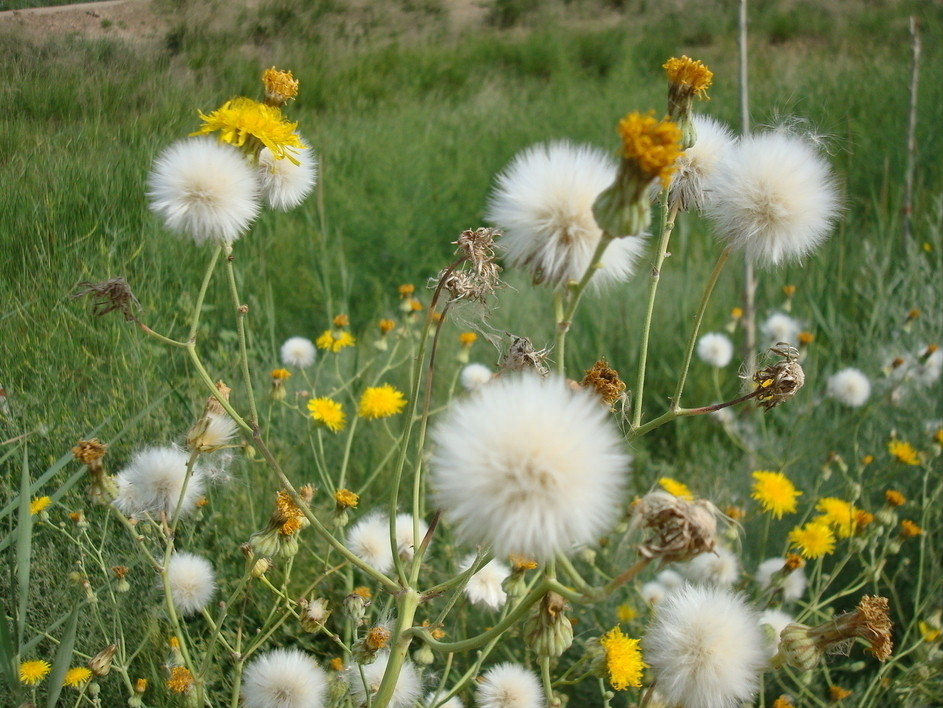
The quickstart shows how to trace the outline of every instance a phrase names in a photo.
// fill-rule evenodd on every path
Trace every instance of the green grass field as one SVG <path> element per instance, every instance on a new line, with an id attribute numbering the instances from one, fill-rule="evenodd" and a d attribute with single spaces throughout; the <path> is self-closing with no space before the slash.
<path id="1" fill-rule="evenodd" d="M 210 251 L 169 235 L 148 209 L 144 194 L 149 164 L 164 145 L 198 128 L 198 115 L 237 95 L 257 96 L 258 73 L 272 64 L 294 71 L 302 90 L 288 111 L 320 158 L 317 193 L 295 212 L 265 214 L 234 249 L 240 289 L 249 307 L 250 362 L 257 394 L 264 399 L 282 340 L 294 334 L 314 338 L 343 312 L 363 345 L 346 360 L 352 370 L 368 359 L 377 319 L 397 315 L 397 285 L 412 282 L 426 304 L 425 282 L 449 262 L 459 232 L 479 226 L 493 178 L 519 150 L 535 142 L 565 138 L 616 150 L 615 122 L 629 110 L 665 110 L 664 60 L 684 53 L 702 60 L 715 72 L 710 101 L 697 108 L 738 128 L 736 6 L 727 2 L 687 3 L 682 13 L 648 2 L 489 3 L 488 23 L 451 27 L 444 2 L 400 2 L 386 6 L 273 0 L 231 14 L 185 0 L 156 3 L 170 28 L 157 46 L 54 36 L 38 42 L 0 29 L 0 55 L 6 59 L 0 106 L 0 383 L 7 395 L 0 413 L 0 505 L 16 499 L 25 456 L 33 479 L 63 459 L 45 494 L 80 470 L 67 454 L 76 441 L 93 433 L 110 444 L 111 472 L 143 445 L 179 440 L 201 410 L 206 393 L 186 355 L 146 337 L 117 313 L 94 318 L 88 300 L 72 298 L 81 282 L 126 277 L 143 308 L 142 322 L 167 335 L 183 339 Z M 843 218 L 828 243 L 803 264 L 759 274 L 758 318 L 782 307 L 784 284 L 797 286 L 791 311 L 815 337 L 804 361 L 808 388 L 790 404 L 759 418 L 754 440 L 734 440 L 708 418 L 676 421 L 635 443 L 635 492 L 644 493 L 660 476 L 679 478 L 702 496 L 745 505 L 749 497 L 749 467 L 785 471 L 799 484 L 827 495 L 858 485 L 864 509 L 880 507 L 882 490 L 893 485 L 911 499 L 940 499 L 940 457 L 931 437 L 943 418 L 940 382 L 892 403 L 881 370 L 894 356 L 943 342 L 943 9 L 936 3 L 887 1 L 875 3 L 758 3 L 751 10 L 749 57 L 751 121 L 757 127 L 799 117 L 823 135 L 845 199 Z M 644 409 L 652 417 L 666 406 L 684 350 L 689 321 L 718 250 L 702 219 L 682 216 L 661 281 Z M 568 373 L 575 379 L 602 355 L 632 384 L 647 285 L 644 266 L 633 282 L 584 300 L 567 347 Z M 238 483 L 221 489 L 204 515 L 213 531 L 199 538 L 204 552 L 226 555 L 266 521 L 274 485 L 259 462 L 236 462 Z M 548 294 L 510 270 L 485 329 L 529 336 L 539 349 L 553 343 L 553 312 Z M 29 627 L 48 627 L 78 595 L 61 576 L 82 557 L 45 535 L 34 543 Z M 211 377 L 239 381 L 235 326 L 224 278 L 211 286 L 198 340 Z M 926 573 L 921 602 L 943 583 L 938 539 L 928 531 L 917 550 L 887 562 L 900 622 L 914 630 L 918 609 L 906 565 L 919 562 Z M 902 210 L 911 57 L 908 17 L 918 18 L 922 41 L 911 237 L 903 239 Z M 274 408 L 267 419 L 290 479 L 305 482 L 314 436 L 299 417 Z M 826 377 L 847 366 L 860 367 L 876 385 L 871 404 L 851 413 L 824 399 Z M 740 300 L 742 262 L 736 259 L 722 276 L 702 331 L 721 331 Z M 738 392 L 734 365 L 718 380 L 695 360 L 686 403 L 704 405 Z M 903 474 L 885 449 L 892 433 L 926 453 L 929 479 Z M 143 636 L 151 681 L 159 685 L 163 647 L 154 614 L 127 620 Z M 363 481 L 390 443 L 380 433 L 364 439 L 354 478 Z M 439 396 L 454 378 L 457 322 L 445 325 Z M 745 522 L 744 558 L 756 564 L 760 523 Z M 82 619 L 81 652 L 94 654 L 100 625 Z M 118 559 L 132 546 L 113 523 L 106 555 Z M 479 338 L 472 359 L 492 365 L 501 352 Z M 821 470 L 833 452 L 852 465 L 829 480 Z M 938 505 L 915 520 L 943 533 Z M 0 518 L 0 536 L 12 533 L 18 519 L 12 510 Z M 8 548 L 0 569 L 13 586 L 14 562 Z M 343 453 L 342 441 L 329 438 L 323 460 Z M 80 508 L 79 480 L 61 503 Z M 123 705 L 127 693 L 106 686 L 108 699 Z M 125 601 L 144 601 L 154 589 L 143 586 Z M 854 684 L 854 671 L 840 669 L 835 678 Z M 775 521 L 772 532 L 784 538 L 790 524 Z M 405 367 L 395 375 L 406 389 Z"/>

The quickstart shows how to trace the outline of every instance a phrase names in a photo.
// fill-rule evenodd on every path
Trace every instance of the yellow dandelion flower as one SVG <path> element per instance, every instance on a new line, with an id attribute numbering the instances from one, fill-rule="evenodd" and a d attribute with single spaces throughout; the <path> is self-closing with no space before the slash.
<path id="1" fill-rule="evenodd" d="M 898 507 L 906 503 L 906 498 L 898 490 L 889 489 L 884 491 L 884 496 L 887 504 L 893 507 Z"/>
<path id="2" fill-rule="evenodd" d="M 751 498 L 759 501 L 764 511 L 771 513 L 774 518 L 779 519 L 786 513 L 795 513 L 797 509 L 796 498 L 802 494 L 784 474 L 777 472 L 759 470 L 752 473 L 752 477 L 755 481 L 752 488 Z"/>
<path id="3" fill-rule="evenodd" d="M 310 417 L 316 421 L 322 424 L 332 432 L 338 432 L 344 429 L 346 424 L 346 415 L 341 404 L 328 397 L 320 397 L 308 401 L 307 406 Z"/>
<path id="4" fill-rule="evenodd" d="M 620 623 L 626 623 L 630 622 L 637 617 L 637 612 L 630 604 L 620 604 L 616 609 L 616 614 L 617 618 Z"/>
<path id="5" fill-rule="evenodd" d="M 52 502 L 51 498 L 48 496 L 42 496 L 31 501 L 30 506 L 30 515 L 37 515 L 46 509 Z"/>
<path id="6" fill-rule="evenodd" d="M 349 326 L 349 317 L 345 314 L 338 314 L 333 318 L 332 323 L 334 327 L 339 328 L 345 327 Z"/>
<path id="7" fill-rule="evenodd" d="M 513 555 L 508 558 L 515 571 L 522 571 L 533 570 L 538 567 L 538 563 L 531 559 L 521 556 Z"/>
<path id="8" fill-rule="evenodd" d="M 139 694 L 143 694 L 146 690 L 148 686 L 148 680 L 143 678 L 139 678 L 135 680 L 134 688 L 135 692 Z"/>
<path id="9" fill-rule="evenodd" d="M 694 500 L 694 495 L 686 485 L 671 478 L 663 477 L 658 480 L 658 484 L 666 491 L 673 496 L 689 501 Z"/>
<path id="10" fill-rule="evenodd" d="M 905 519 L 900 523 L 902 535 L 906 538 L 914 537 L 923 534 L 923 529 L 918 525 L 910 520 Z"/>
<path id="11" fill-rule="evenodd" d="M 343 509 L 352 508 L 356 508 L 359 502 L 359 496 L 355 493 L 347 489 L 341 489 L 335 492 L 334 496 L 337 507 Z"/>
<path id="12" fill-rule="evenodd" d="M 801 527 L 796 527 L 788 534 L 788 540 L 791 546 L 798 548 L 802 556 L 808 559 L 815 559 L 831 553 L 835 550 L 835 536 L 828 525 L 819 521 L 811 521 Z"/>
<path id="13" fill-rule="evenodd" d="M 852 695 L 853 691 L 835 685 L 831 685 L 829 688 L 829 698 L 833 701 L 839 701 Z"/>
<path id="14" fill-rule="evenodd" d="M 166 686 L 171 692 L 181 694 L 186 694 L 192 689 L 194 682 L 194 678 L 191 672 L 185 667 L 179 666 L 175 666 L 170 669 L 170 676 L 166 682 Z"/>
<path id="15" fill-rule="evenodd" d="M 915 466 L 920 464 L 920 460 L 919 455 L 915 448 L 905 441 L 895 440 L 890 440 L 887 447 L 889 453 L 900 462 L 907 465 Z"/>
<path id="16" fill-rule="evenodd" d="M 34 686 L 41 682 L 51 671 L 51 666 L 47 661 L 41 660 L 33 660 L 20 663 L 19 669 L 19 682 L 28 686 Z"/>
<path id="17" fill-rule="evenodd" d="M 800 345 L 805 346 L 809 345 L 815 341 L 815 336 L 813 333 L 806 331 L 801 331 L 798 336 L 799 341 Z"/>
<path id="18" fill-rule="evenodd" d="M 201 135 L 219 132 L 219 139 L 241 149 L 254 156 L 264 147 L 268 148 L 275 159 L 287 159 L 296 165 L 300 164 L 293 153 L 305 148 L 296 132 L 297 124 L 284 119 L 278 107 L 266 105 L 245 97 L 238 97 L 228 101 L 219 108 L 208 115 L 199 112 L 203 125 L 191 135 Z"/>
<path id="19" fill-rule="evenodd" d="M 918 621 L 918 628 L 924 641 L 929 642 L 934 642 L 939 640 L 943 634 L 940 627 L 935 627 L 924 621 Z"/>
<path id="20" fill-rule="evenodd" d="M 329 664 L 330 669 L 336 672 L 340 672 L 344 670 L 344 665 L 343 660 L 339 657 L 334 657 L 330 659 Z"/>
<path id="21" fill-rule="evenodd" d="M 790 298 L 794 296 L 797 290 L 797 286 L 790 284 L 782 286 L 782 291 L 785 297 Z"/>
<path id="22" fill-rule="evenodd" d="M 943 446 L 943 427 L 937 429 L 933 435 L 933 439 L 938 445 Z"/>
<path id="23" fill-rule="evenodd" d="M 856 528 L 860 530 L 869 525 L 874 521 L 874 515 L 862 509 L 857 509 L 855 512 L 855 520 Z"/>
<path id="24" fill-rule="evenodd" d="M 617 127 L 622 143 L 622 157 L 635 162 L 641 172 L 647 177 L 660 179 L 663 187 L 667 187 L 674 169 L 676 159 L 681 153 L 681 132 L 675 124 L 668 120 L 658 121 L 653 117 L 654 111 L 644 115 L 637 112 L 632 112 L 621 119 Z"/>
<path id="25" fill-rule="evenodd" d="M 775 699 L 772 705 L 772 708 L 796 708 L 787 695 L 781 695 Z"/>
<path id="26" fill-rule="evenodd" d="M 377 387 L 368 387 L 361 396 L 358 407 L 358 415 L 363 418 L 372 419 L 385 418 L 400 413 L 403 409 L 407 402 L 403 394 L 391 385 L 385 384 Z"/>
<path id="27" fill-rule="evenodd" d="M 816 505 L 816 509 L 822 513 L 820 520 L 830 526 L 839 538 L 847 538 L 854 534 L 856 527 L 856 515 L 857 509 L 850 503 L 841 499 L 832 497 L 827 497 L 820 500 Z"/>
<path id="28" fill-rule="evenodd" d="M 292 536 L 299 532 L 306 524 L 307 519 L 296 517 L 291 517 L 282 522 L 278 529 L 278 533 L 283 536 Z"/>
<path id="29" fill-rule="evenodd" d="M 92 678 L 92 671 L 86 667 L 73 667 L 67 671 L 63 680 L 63 685 L 72 688 L 80 688 Z"/>
<path id="30" fill-rule="evenodd" d="M 409 305 L 410 311 L 415 312 L 423 311 L 424 307 L 421 301 L 415 298 L 411 298 L 408 303 Z"/>
<path id="31" fill-rule="evenodd" d="M 599 639 L 600 644 L 605 650 L 606 667 L 610 684 L 617 690 L 625 690 L 631 687 L 641 687 L 643 669 L 647 666 L 643 661 L 638 639 L 633 639 L 624 635 L 619 627 L 615 627 Z"/>
<path id="32" fill-rule="evenodd" d="M 347 331 L 337 331 L 327 330 L 316 339 L 315 343 L 317 347 L 323 350 L 329 350 L 336 353 L 345 348 L 354 346 L 356 343 L 356 338 Z"/>
<path id="33" fill-rule="evenodd" d="M 266 98 L 266 102 L 271 105 L 280 106 L 285 104 L 296 97 L 299 89 L 299 81 L 294 78 L 291 71 L 282 71 L 273 67 L 264 71 L 261 78 Z"/>
<path id="34" fill-rule="evenodd" d="M 861 460 L 861 465 L 866 466 L 872 464 L 874 460 L 875 459 L 873 455 L 868 454 L 864 456 Z"/>
<path id="35" fill-rule="evenodd" d="M 415 286 L 411 284 L 402 284 L 398 286 L 398 292 L 401 298 L 406 299 L 411 297 L 415 291 Z"/>
<path id="36" fill-rule="evenodd" d="M 464 347 L 469 347 L 474 344 L 477 339 L 477 334 L 474 332 L 461 332 L 458 337 L 459 343 Z"/>
<path id="37" fill-rule="evenodd" d="M 283 381 L 291 376 L 291 372 L 283 368 L 279 368 L 271 371 L 270 375 L 273 380 Z"/>
<path id="38" fill-rule="evenodd" d="M 707 90 L 712 82 L 713 74 L 707 66 L 700 61 L 684 56 L 678 58 L 674 57 L 669 59 L 662 67 L 666 72 L 669 83 L 679 87 L 684 91 L 703 99 L 708 99 Z"/>
<path id="39" fill-rule="evenodd" d="M 381 319 L 378 324 L 378 326 L 382 335 L 386 335 L 395 328 L 396 324 L 394 320 L 388 319 Z"/>
<path id="40" fill-rule="evenodd" d="M 372 599 L 372 592 L 368 587 L 364 586 L 358 586 L 353 589 L 352 594 L 356 595 L 361 598 L 367 600 Z"/>
<path id="41" fill-rule="evenodd" d="M 739 307 L 733 307 L 730 312 L 731 319 L 739 320 L 743 317 L 744 313 L 743 309 Z"/>

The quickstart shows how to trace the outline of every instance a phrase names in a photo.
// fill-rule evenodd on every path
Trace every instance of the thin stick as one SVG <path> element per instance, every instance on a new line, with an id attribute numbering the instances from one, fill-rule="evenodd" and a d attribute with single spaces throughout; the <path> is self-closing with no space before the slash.
<path id="1" fill-rule="evenodd" d="M 913 189 L 916 164 L 916 134 L 919 70 L 919 61 L 921 49 L 921 42 L 915 17 L 911 16 L 909 27 L 911 38 L 912 58 L 911 71 L 909 115 L 907 138 L 907 162 L 904 183 L 904 191 L 902 208 L 903 224 L 902 236 L 905 244 L 909 242 L 911 233 Z"/>
<path id="2" fill-rule="evenodd" d="M 757 284 L 752 263 L 747 259 L 744 266 L 744 283 L 743 287 L 744 309 L 743 323 L 744 331 L 744 353 L 745 373 L 748 379 L 756 369 L 756 316 L 755 297 Z M 748 0 L 741 0 L 739 8 L 739 83 L 741 126 L 741 134 L 745 136 L 750 130 L 748 68 Z"/>

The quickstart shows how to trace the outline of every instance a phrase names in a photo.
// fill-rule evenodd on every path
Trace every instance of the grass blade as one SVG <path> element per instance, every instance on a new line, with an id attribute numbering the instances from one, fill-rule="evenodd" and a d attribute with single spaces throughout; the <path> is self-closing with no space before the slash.
<path id="1" fill-rule="evenodd" d="M 17 646 L 22 645 L 24 638 L 26 621 L 30 570 L 32 531 L 32 516 L 30 512 L 30 492 L 31 482 L 29 472 L 28 446 L 24 445 L 23 450 L 23 460 L 18 504 L 19 508 L 18 524 L 16 530 L 17 537 L 15 567 L 18 591 L 17 618 Z"/>
<path id="2" fill-rule="evenodd" d="M 71 663 L 77 628 L 78 617 L 81 604 L 76 604 L 69 617 L 69 622 L 66 630 L 59 644 L 52 668 L 46 704 L 47 708 L 55 708 L 57 702 L 63 686 L 63 681 Z"/>
<path id="3" fill-rule="evenodd" d="M 4 612 L 0 612 L 0 673 L 11 688 L 16 686 L 17 675 L 16 666 L 18 652 L 16 651 L 10 631 L 10 626 L 7 618 Z"/>

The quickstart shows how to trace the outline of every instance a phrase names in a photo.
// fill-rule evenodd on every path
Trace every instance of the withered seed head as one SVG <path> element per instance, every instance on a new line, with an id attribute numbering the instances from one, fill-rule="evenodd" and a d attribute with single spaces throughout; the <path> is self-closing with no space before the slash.
<path id="1" fill-rule="evenodd" d="M 88 295 L 93 297 L 93 315 L 102 316 L 116 310 L 121 311 L 127 321 L 138 321 L 131 308 L 141 311 L 142 307 L 123 277 L 119 277 L 100 282 L 82 281 L 78 285 L 85 288 L 74 293 L 71 298 L 78 298 Z"/>

